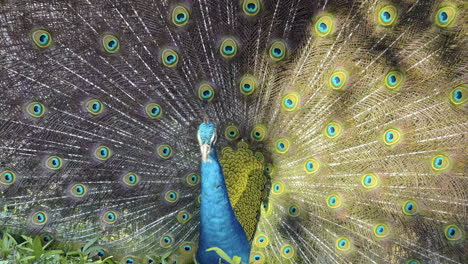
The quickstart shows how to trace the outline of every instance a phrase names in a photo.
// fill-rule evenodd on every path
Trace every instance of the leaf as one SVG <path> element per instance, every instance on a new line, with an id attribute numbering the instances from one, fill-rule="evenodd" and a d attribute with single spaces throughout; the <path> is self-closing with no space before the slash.
<path id="1" fill-rule="evenodd" d="M 221 249 L 216 247 L 212 247 L 214 248 L 210 248 L 205 251 L 215 251 L 219 256 L 225 260 L 230 263 L 233 263 L 232 259 Z"/>
<path id="2" fill-rule="evenodd" d="M 92 245 L 98 240 L 97 236 L 96 238 L 92 239 L 86 243 L 82 250 L 84 252 Z M 85 254 L 87 255 L 86 252 Z"/>

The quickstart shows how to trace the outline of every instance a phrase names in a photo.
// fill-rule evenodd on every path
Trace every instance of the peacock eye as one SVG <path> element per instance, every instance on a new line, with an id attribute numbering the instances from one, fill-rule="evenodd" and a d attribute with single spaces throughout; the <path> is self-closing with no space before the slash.
<path id="1" fill-rule="evenodd" d="M 447 27 L 451 25 L 455 19 L 455 18 L 457 14 L 457 10 L 455 7 L 451 6 L 445 6 L 447 7 L 440 8 L 436 13 L 435 21 L 436 25 L 440 26 L 441 27 Z"/>
<path id="2" fill-rule="evenodd" d="M 411 260 L 408 260 L 404 263 L 407 264 L 420 264 L 422 263 L 418 260 L 414 259 L 409 259 Z"/>
<path id="3" fill-rule="evenodd" d="M 26 112 L 31 116 L 35 118 L 38 118 L 44 115 L 46 110 L 43 104 L 39 102 L 32 102 L 30 103 L 29 103 L 26 109 Z"/>
<path id="4" fill-rule="evenodd" d="M 378 225 L 374 225 L 373 230 L 374 235 L 378 238 L 383 238 L 388 236 L 389 234 L 389 229 L 390 229 L 388 225 L 386 224 L 376 224 Z"/>
<path id="5" fill-rule="evenodd" d="M 265 235 L 259 235 L 255 238 L 254 242 L 256 246 L 262 248 L 266 247 L 269 243 L 269 238 Z"/>
<path id="6" fill-rule="evenodd" d="M 351 242 L 348 238 L 342 237 L 336 240 L 335 246 L 339 251 L 344 252 L 349 251 L 351 248 Z"/>
<path id="7" fill-rule="evenodd" d="M 285 58 L 286 54 L 286 46 L 285 42 L 281 40 L 276 40 L 278 41 L 274 41 L 270 46 L 269 53 L 270 58 L 274 61 L 280 61 Z"/>
<path id="8" fill-rule="evenodd" d="M 399 130 L 395 129 L 389 129 L 385 131 L 383 137 L 384 137 L 384 141 L 387 146 L 391 146 L 396 144 L 400 141 L 401 137 L 401 133 Z"/>
<path id="9" fill-rule="evenodd" d="M 227 38 L 223 40 L 220 46 L 220 52 L 223 57 L 228 58 L 233 58 L 237 53 L 238 46 L 236 41 L 234 39 L 230 38 Z"/>
<path id="10" fill-rule="evenodd" d="M 288 210 L 288 214 L 291 216 L 295 217 L 299 215 L 300 213 L 300 209 L 299 205 L 295 204 L 295 205 L 290 206 Z"/>
<path id="11" fill-rule="evenodd" d="M 282 97 L 281 104 L 283 110 L 290 112 L 295 110 L 298 108 L 300 96 L 296 93 L 288 93 Z"/>
<path id="12" fill-rule="evenodd" d="M 199 184 L 200 180 L 200 177 L 195 173 L 191 173 L 185 176 L 185 180 L 190 186 L 194 186 L 198 184 Z"/>
<path id="13" fill-rule="evenodd" d="M 49 47 L 52 43 L 52 39 L 51 35 L 48 31 L 44 30 L 37 30 L 33 32 L 32 32 L 31 36 L 34 44 L 37 46 L 35 47 L 41 48 L 41 49 Z"/>
<path id="14" fill-rule="evenodd" d="M 403 203 L 402 208 L 403 213 L 406 215 L 412 216 L 417 214 L 419 210 L 418 204 L 413 200 L 408 200 Z"/>
<path id="15" fill-rule="evenodd" d="M 244 0 L 242 4 L 242 8 L 244 13 L 250 16 L 254 16 L 258 14 L 260 12 L 261 4 L 260 0 Z"/>
<path id="16" fill-rule="evenodd" d="M 288 139 L 286 138 L 281 138 L 277 140 L 276 139 L 275 145 L 275 149 L 277 153 L 283 154 L 288 152 L 290 147 L 290 143 Z"/>
<path id="17" fill-rule="evenodd" d="M 178 63 L 179 57 L 177 52 L 173 49 L 167 48 L 168 49 L 164 49 L 161 54 L 161 59 L 164 66 L 169 67 L 175 67 Z"/>
<path id="18" fill-rule="evenodd" d="M 46 233 L 47 234 L 43 234 L 40 236 L 42 240 L 42 242 L 47 243 L 48 243 L 53 240 L 53 238 L 50 234 Z"/>
<path id="19" fill-rule="evenodd" d="M 35 212 L 32 216 L 32 220 L 34 224 L 38 225 L 42 225 L 46 224 L 48 220 L 48 216 L 45 212 L 41 211 L 37 212 Z"/>
<path id="20" fill-rule="evenodd" d="M 71 193 L 74 197 L 78 197 L 79 198 L 85 196 L 85 195 L 87 191 L 87 187 L 85 185 L 81 184 L 74 184 L 71 189 Z"/>
<path id="21" fill-rule="evenodd" d="M 134 186 L 138 184 L 139 180 L 140 177 L 135 173 L 133 172 L 128 172 L 123 178 L 124 183 L 129 186 Z"/>
<path id="22" fill-rule="evenodd" d="M 179 5 L 178 5 L 173 9 L 172 14 L 172 23 L 177 26 L 182 27 L 180 26 L 184 26 L 189 22 L 190 14 L 188 10 L 185 6 Z"/>
<path id="23" fill-rule="evenodd" d="M 257 83 L 257 79 L 252 75 L 246 74 L 241 78 L 240 85 L 240 90 L 242 94 L 247 95 L 251 95 L 255 90 L 258 84 Z"/>
<path id="24" fill-rule="evenodd" d="M 13 184 L 16 180 L 16 175 L 13 171 L 9 170 L 4 170 L 6 171 L 1 172 L 0 177 L 0 183 L 7 185 L 9 185 Z"/>
<path id="25" fill-rule="evenodd" d="M 293 257 L 295 253 L 295 249 L 290 245 L 284 245 L 281 250 L 281 255 L 283 258 L 290 259 Z"/>
<path id="26" fill-rule="evenodd" d="M 117 220 L 117 212 L 113 211 L 106 211 L 102 216 L 102 220 L 106 223 L 108 224 L 112 224 L 116 222 Z"/>
<path id="27" fill-rule="evenodd" d="M 86 109 L 87 111 L 93 115 L 97 115 L 101 113 L 102 113 L 103 109 L 103 105 L 101 101 L 97 99 L 90 99 L 85 103 Z"/>
<path id="28" fill-rule="evenodd" d="M 261 264 L 265 263 L 265 257 L 263 253 L 259 252 L 252 251 L 250 254 L 250 259 L 252 260 L 248 263 L 253 264 Z"/>
<path id="29" fill-rule="evenodd" d="M 112 154 L 112 153 L 109 147 L 102 145 L 97 147 L 94 153 L 95 157 L 100 160 L 106 160 L 110 158 Z"/>
<path id="30" fill-rule="evenodd" d="M 333 30 L 334 28 L 334 19 L 332 16 L 328 15 L 324 15 L 320 17 L 319 17 L 315 23 L 314 29 L 315 29 L 316 34 L 322 37 L 329 35 Z"/>
<path id="31" fill-rule="evenodd" d="M 314 158 L 310 158 L 306 160 L 304 164 L 304 170 L 305 170 L 307 174 L 312 174 L 316 173 L 319 169 L 320 168 L 320 164 L 318 160 Z"/>
<path id="32" fill-rule="evenodd" d="M 364 174 L 366 175 L 362 176 L 361 183 L 362 186 L 367 189 L 372 189 L 377 187 L 379 183 L 379 179 L 376 174 L 371 173 L 369 174 Z"/>
<path id="33" fill-rule="evenodd" d="M 338 194 L 332 194 L 327 197 L 327 206 L 333 209 L 339 208 L 340 207 L 342 203 L 341 198 Z"/>
<path id="34" fill-rule="evenodd" d="M 450 165 L 450 161 L 448 157 L 444 155 L 436 155 L 432 160 L 432 168 L 437 171 L 442 171 L 448 169 Z"/>
<path id="35" fill-rule="evenodd" d="M 251 132 L 251 138 L 256 141 L 263 141 L 265 138 L 267 133 L 266 127 L 263 125 L 262 125 L 259 124 L 254 126 Z"/>
<path id="36" fill-rule="evenodd" d="M 184 224 L 188 222 L 191 218 L 191 216 L 187 211 L 183 210 L 178 213 L 177 218 L 178 222 Z"/>
<path id="37" fill-rule="evenodd" d="M 337 90 L 342 90 L 345 88 L 348 81 L 349 75 L 346 71 L 342 70 L 337 70 L 330 75 L 329 81 L 329 85 L 332 89 Z"/>
<path id="38" fill-rule="evenodd" d="M 324 130 L 323 131 L 324 135 L 328 137 L 329 138 L 334 139 L 340 136 L 342 132 L 343 127 L 342 126 L 340 123 L 332 121 L 326 125 Z"/>
<path id="39" fill-rule="evenodd" d="M 175 203 L 178 199 L 178 193 L 175 191 L 171 191 L 173 190 L 166 192 L 165 196 L 165 200 L 171 203 Z"/>
<path id="40" fill-rule="evenodd" d="M 161 237 L 160 242 L 161 246 L 164 248 L 168 248 L 172 246 L 173 242 L 173 237 L 169 235 L 165 235 Z"/>
<path id="41" fill-rule="evenodd" d="M 278 182 L 272 185 L 272 193 L 277 195 L 283 193 L 284 191 L 284 185 L 282 183 Z"/>
<path id="42" fill-rule="evenodd" d="M 97 255 L 102 258 L 104 258 L 107 254 L 106 253 L 103 249 L 99 249 L 101 250 L 98 250 Z"/>
<path id="43" fill-rule="evenodd" d="M 104 48 L 104 51 L 110 54 L 112 54 L 117 53 L 120 49 L 120 42 L 118 38 L 114 35 L 108 34 L 102 37 L 102 44 Z"/>
<path id="44" fill-rule="evenodd" d="M 456 225 L 452 224 L 447 226 L 446 226 L 444 230 L 444 234 L 447 239 L 453 241 L 457 240 L 461 240 L 463 236 L 462 230 Z"/>
<path id="45" fill-rule="evenodd" d="M 199 87 L 198 91 L 199 99 L 206 102 L 211 102 L 213 99 L 215 95 L 215 91 L 213 87 L 210 84 L 206 83 L 202 83 Z"/>
<path id="46" fill-rule="evenodd" d="M 173 156 L 173 152 L 172 147 L 166 144 L 162 145 L 161 145 L 157 148 L 157 152 L 159 156 L 160 157 L 164 159 L 168 159 L 172 157 Z"/>
<path id="47" fill-rule="evenodd" d="M 460 105 L 466 103 L 468 96 L 467 98 L 468 90 L 463 86 L 459 86 L 452 90 L 450 94 L 450 99 L 452 103 L 456 105 Z"/>
<path id="48" fill-rule="evenodd" d="M 162 113 L 162 109 L 160 105 L 156 103 L 151 103 L 147 105 L 146 106 L 145 108 L 146 114 L 149 118 L 154 119 L 161 117 Z"/>
<path id="49" fill-rule="evenodd" d="M 386 75 L 385 79 L 385 83 L 386 87 L 390 89 L 394 89 L 394 90 L 400 87 L 402 83 L 404 78 L 404 74 L 402 72 L 398 71 L 391 71 Z"/>
<path id="50" fill-rule="evenodd" d="M 136 263 L 136 259 L 134 257 L 130 256 L 126 256 L 122 258 L 122 262 L 125 264 L 134 264 Z"/>
<path id="51" fill-rule="evenodd" d="M 254 155 L 257 161 L 262 162 L 260 163 L 264 162 L 265 158 L 264 154 L 260 152 L 256 152 Z"/>
<path id="52" fill-rule="evenodd" d="M 386 5 L 379 10 L 378 15 L 378 21 L 380 25 L 385 26 L 389 26 L 395 23 L 396 20 L 398 15 L 398 9 L 393 5 Z"/>
<path id="53" fill-rule="evenodd" d="M 238 130 L 237 126 L 231 125 L 227 127 L 226 126 L 225 133 L 225 137 L 229 140 L 235 140 L 239 138 L 239 128 Z"/>
<path id="54" fill-rule="evenodd" d="M 51 156 L 47 158 L 46 163 L 46 167 L 49 169 L 53 170 L 57 170 L 61 168 L 62 166 L 62 159 L 58 156 Z"/>

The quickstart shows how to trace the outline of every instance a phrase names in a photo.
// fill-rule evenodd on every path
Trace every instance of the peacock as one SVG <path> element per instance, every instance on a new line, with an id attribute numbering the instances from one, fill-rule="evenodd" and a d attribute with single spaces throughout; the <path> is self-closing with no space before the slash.
<path id="1" fill-rule="evenodd" d="M 467 27 L 466 0 L 203 0 L 1 0 L 0 13 L 0 231 L 20 235 L 39 236 L 43 243 L 53 243 L 56 248 L 73 250 L 95 240 L 92 259 L 131 264 L 142 263 L 203 264 L 234 263 L 254 264 L 331 263 L 467 263 L 468 202 L 467 153 L 468 140 Z"/>

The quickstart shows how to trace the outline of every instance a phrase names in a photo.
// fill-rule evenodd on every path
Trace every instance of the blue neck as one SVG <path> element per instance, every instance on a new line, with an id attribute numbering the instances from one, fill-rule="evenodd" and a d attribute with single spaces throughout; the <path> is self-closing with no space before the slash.
<path id="1" fill-rule="evenodd" d="M 197 254 L 197 261 L 201 264 L 209 264 L 218 263 L 220 256 L 213 252 L 206 252 L 206 248 L 217 247 L 221 249 L 231 257 L 238 256 L 242 258 L 242 262 L 248 263 L 251 247 L 244 230 L 237 219 L 231 205 L 225 183 L 224 177 L 216 152 L 214 145 L 207 161 L 202 161 L 201 166 L 201 207 L 200 212 L 201 218 L 199 247 Z"/>

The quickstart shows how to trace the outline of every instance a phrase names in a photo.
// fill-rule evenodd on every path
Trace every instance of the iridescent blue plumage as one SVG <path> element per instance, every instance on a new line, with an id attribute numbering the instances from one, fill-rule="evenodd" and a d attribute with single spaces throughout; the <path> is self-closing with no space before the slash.
<path id="1" fill-rule="evenodd" d="M 221 249 L 231 257 L 238 256 L 242 258 L 243 262 L 248 263 L 251 246 L 250 245 L 244 230 L 237 219 L 230 202 L 227 189 L 224 178 L 223 172 L 219 162 L 215 147 L 216 137 L 216 129 L 214 123 L 203 123 L 199 126 L 198 133 L 198 138 L 202 152 L 201 175 L 202 182 L 201 191 L 200 226 L 200 237 L 197 255 L 197 261 L 201 264 L 205 264 L 218 263 L 220 257 L 217 253 L 205 251 L 210 248 L 216 247 Z"/>

